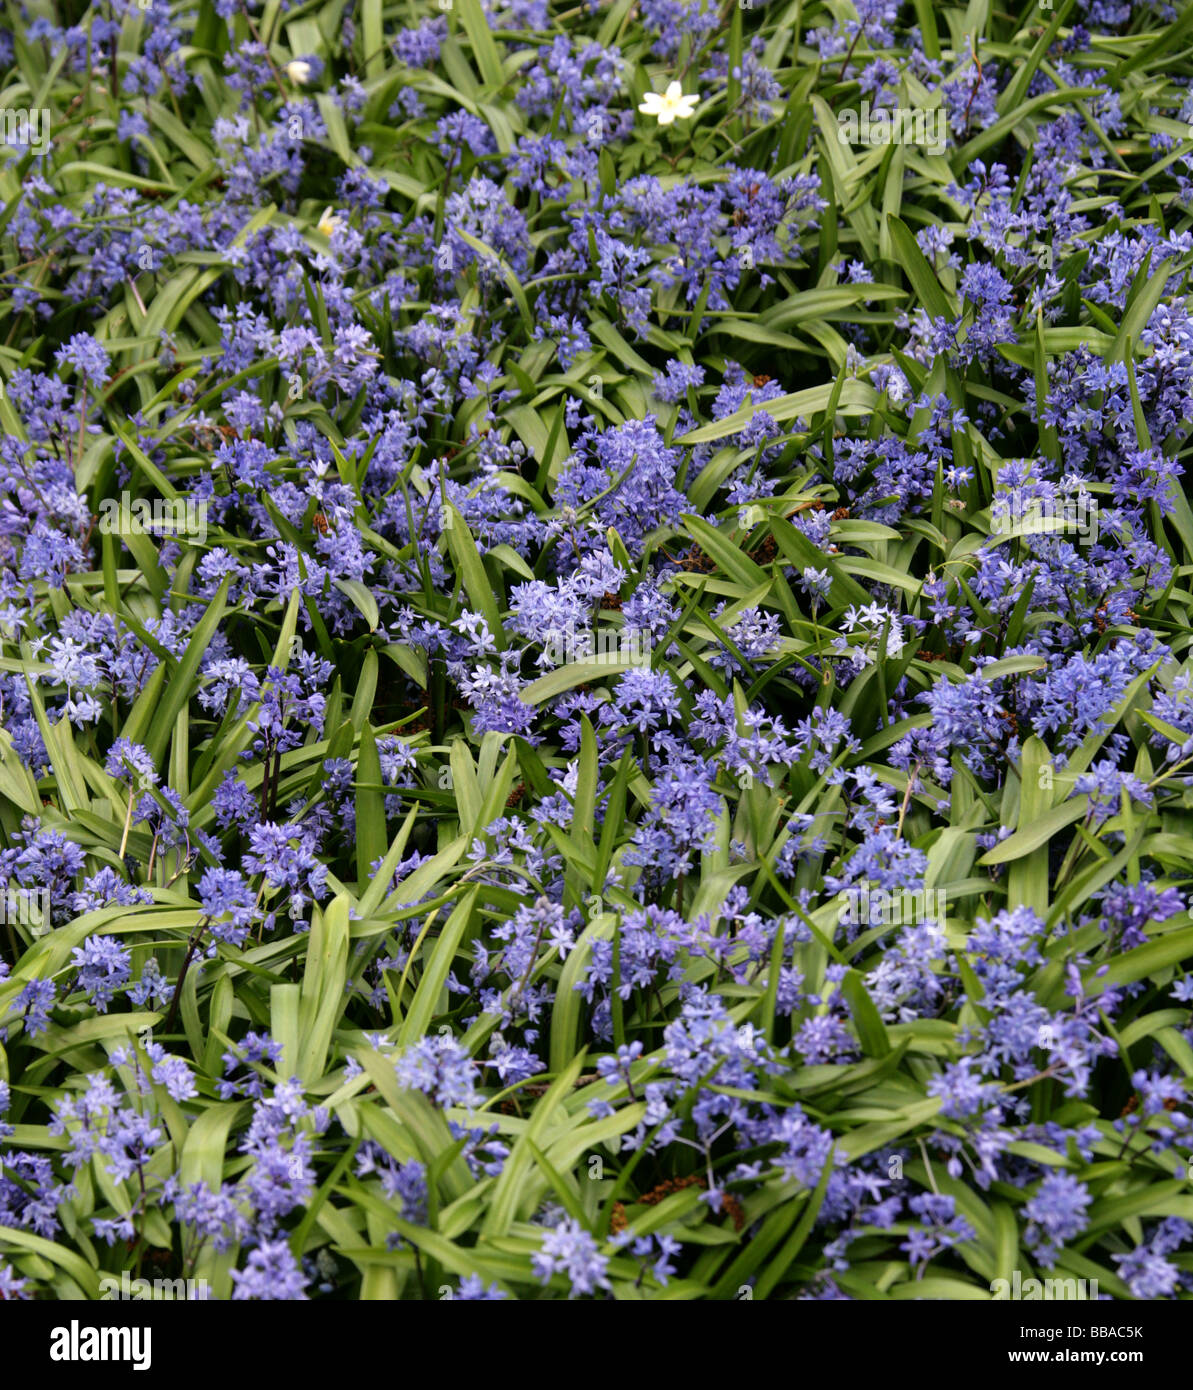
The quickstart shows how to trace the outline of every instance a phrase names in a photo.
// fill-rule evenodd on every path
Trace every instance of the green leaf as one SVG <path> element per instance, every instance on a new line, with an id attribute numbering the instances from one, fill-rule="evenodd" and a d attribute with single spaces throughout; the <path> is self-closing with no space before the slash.
<path id="1" fill-rule="evenodd" d="M 531 1119 L 514 1144 L 493 1190 L 489 1208 L 482 1226 L 482 1235 L 490 1239 L 506 1235 L 526 1197 L 526 1175 L 534 1161 L 531 1146 L 541 1143 L 550 1121 L 580 1074 L 586 1051 L 581 1049 L 538 1101 Z"/>
<path id="2" fill-rule="evenodd" d="M 97 1271 L 85 1263 L 77 1254 L 57 1243 L 23 1230 L 0 1224 L 0 1246 L 7 1245 L 42 1256 L 66 1271 L 82 1291 L 97 1301 L 101 1295 Z"/>
<path id="3" fill-rule="evenodd" d="M 503 84 L 504 78 L 501 61 L 487 18 L 478 0 L 454 0 L 454 5 L 464 26 L 483 81 L 491 87 L 499 87 Z"/>
<path id="4" fill-rule="evenodd" d="M 982 867 L 1011 862 L 1048 844 L 1060 830 L 1080 819 L 1087 813 L 1089 798 L 1081 794 L 1038 817 L 1029 825 L 1011 835 L 981 857 L 977 862 Z"/>
<path id="5" fill-rule="evenodd" d="M 382 771 L 375 735 L 370 724 L 366 722 L 361 730 L 356 773 L 355 807 L 356 817 L 356 865 L 358 882 L 362 894 L 371 887 L 372 865 L 385 856 L 388 842 Z"/>
<path id="6" fill-rule="evenodd" d="M 464 934 L 470 923 L 479 890 L 478 886 L 473 886 L 457 905 L 440 932 L 432 941 L 413 1000 L 401 1024 L 398 1042 L 407 1047 L 429 1031 L 430 1022 L 439 1008 L 440 996 L 445 993 L 447 977 L 451 971 Z"/>
<path id="7" fill-rule="evenodd" d="M 700 517 L 688 514 L 682 518 L 685 528 L 702 549 L 715 560 L 726 575 L 752 590 L 758 587 L 770 588 L 770 577 L 735 545 L 727 539 L 723 532 L 713 527 Z"/>
<path id="8" fill-rule="evenodd" d="M 579 685 L 591 683 L 604 677 L 619 675 L 642 663 L 638 655 L 608 652 L 583 660 L 571 662 L 548 672 L 521 689 L 519 698 L 528 705 L 538 705 L 550 700 Z"/>
<path id="9" fill-rule="evenodd" d="M 196 678 L 201 660 L 219 626 L 227 601 L 230 579 L 226 577 L 194 629 L 185 651 L 171 675 L 160 703 L 152 716 L 144 742 L 155 765 L 161 768 L 166 749 L 172 736 L 178 715 L 187 709 L 196 685 Z"/>
<path id="10" fill-rule="evenodd" d="M 945 291 L 910 230 L 900 218 L 892 215 L 887 217 L 887 225 L 895 253 L 920 301 L 931 316 L 952 321 L 959 317 L 960 309 L 955 299 Z"/>
<path id="11" fill-rule="evenodd" d="M 866 989 L 860 975 L 854 970 L 849 970 L 840 982 L 840 989 L 853 1017 L 864 1052 L 867 1056 L 879 1058 L 884 1057 L 892 1050 L 885 1026 Z"/>
<path id="12" fill-rule="evenodd" d="M 491 583 L 486 575 L 475 541 L 465 521 L 453 504 L 446 503 L 445 529 L 450 550 L 459 570 L 473 610 L 482 614 L 499 650 L 504 650 L 506 644 L 503 626 Z"/>

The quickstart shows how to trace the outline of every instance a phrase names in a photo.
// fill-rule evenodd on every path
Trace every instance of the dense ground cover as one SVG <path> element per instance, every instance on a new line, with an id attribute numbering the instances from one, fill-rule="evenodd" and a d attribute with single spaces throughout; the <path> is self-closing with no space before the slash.
<path id="1" fill-rule="evenodd" d="M 10 3 L 0 46 L 7 155 L 0 171 L 0 890 L 0 1298 L 99 1298 L 117 1277 L 180 1279 L 225 1298 L 992 1298 L 1012 1278 L 1087 1278 L 1113 1298 L 1182 1298 L 1192 1289 L 1193 701 L 1189 662 L 1193 516 L 1181 486 L 1193 407 L 1189 272 L 1193 261 L 1193 7 L 1119 0 L 913 0 L 619 0 L 570 6 L 542 0 Z"/>

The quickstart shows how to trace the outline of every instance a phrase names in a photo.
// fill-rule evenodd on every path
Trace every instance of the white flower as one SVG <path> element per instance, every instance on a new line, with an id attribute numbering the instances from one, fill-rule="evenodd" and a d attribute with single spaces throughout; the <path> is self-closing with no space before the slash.
<path id="1" fill-rule="evenodd" d="M 289 79 L 293 82 L 301 85 L 309 82 L 312 74 L 311 64 L 307 60 L 297 59 L 286 64 L 285 71 Z"/>
<path id="2" fill-rule="evenodd" d="M 640 113 L 656 116 L 660 125 L 669 125 L 677 119 L 689 119 L 693 114 L 700 98 L 696 95 L 684 95 L 679 81 L 673 81 L 668 86 L 664 94 L 648 93 L 638 108 Z"/>
<path id="3" fill-rule="evenodd" d="M 341 218 L 333 213 L 333 209 L 329 206 L 324 211 L 317 225 L 317 230 L 329 238 L 341 227 Z"/>

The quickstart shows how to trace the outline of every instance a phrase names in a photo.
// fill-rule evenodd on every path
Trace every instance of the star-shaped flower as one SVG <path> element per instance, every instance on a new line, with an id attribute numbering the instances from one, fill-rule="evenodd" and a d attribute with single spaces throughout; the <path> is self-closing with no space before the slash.
<path id="1" fill-rule="evenodd" d="M 648 93 L 638 108 L 640 113 L 656 116 L 660 125 L 668 125 L 679 119 L 687 119 L 692 116 L 699 100 L 698 95 L 684 95 L 680 81 L 672 81 L 663 94 Z"/>

